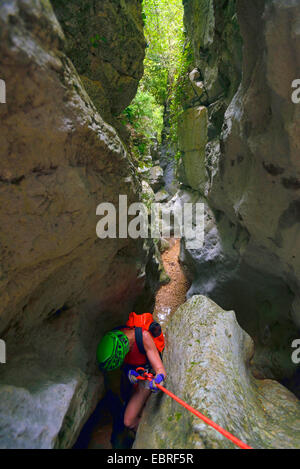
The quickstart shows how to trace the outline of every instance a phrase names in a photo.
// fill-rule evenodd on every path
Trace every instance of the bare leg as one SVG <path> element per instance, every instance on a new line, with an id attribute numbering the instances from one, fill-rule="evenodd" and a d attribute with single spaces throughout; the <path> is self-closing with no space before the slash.
<path id="1" fill-rule="evenodd" d="M 128 404 L 125 411 L 124 418 L 124 425 L 132 430 L 136 431 L 139 424 L 140 418 L 140 414 L 144 406 L 146 401 L 150 395 L 151 391 L 140 386 L 139 385 L 136 391 L 135 391 Z"/>

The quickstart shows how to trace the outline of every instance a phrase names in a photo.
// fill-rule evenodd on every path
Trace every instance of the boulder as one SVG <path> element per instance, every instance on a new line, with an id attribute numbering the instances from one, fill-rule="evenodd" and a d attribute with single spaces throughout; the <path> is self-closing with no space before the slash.
<path id="1" fill-rule="evenodd" d="M 177 310 L 167 326 L 167 347 L 164 353 L 164 361 L 168 375 L 165 386 L 172 392 L 225 429 L 256 449 L 287 448 L 300 448 L 299 436 L 300 426 L 300 408 L 298 399 L 290 392 L 276 381 L 255 379 L 251 373 L 250 365 L 253 354 L 253 343 L 249 335 L 240 328 L 233 311 L 225 311 L 216 304 L 204 296 L 194 296 Z M 236 448 L 231 442 L 162 392 L 150 397 L 145 409 L 134 446 L 135 449 L 149 448 L 154 449 L 227 449 Z"/>
<path id="2" fill-rule="evenodd" d="M 171 197 L 169 193 L 165 190 L 163 189 L 159 191 L 155 194 L 155 202 L 158 203 L 164 203 L 168 201 Z"/>
<path id="3" fill-rule="evenodd" d="M 193 90 L 197 97 L 201 97 L 205 91 L 204 85 L 203 81 L 201 81 L 200 73 L 198 69 L 196 68 L 197 69 L 193 69 L 189 74 L 189 78 L 192 85 Z"/>
<path id="4" fill-rule="evenodd" d="M 160 238 L 159 248 L 161 253 L 163 253 L 168 250 L 170 249 L 170 243 L 167 239 L 162 237 L 163 238 Z"/>
<path id="5" fill-rule="evenodd" d="M 163 170 L 160 166 L 153 166 L 148 170 L 149 183 L 154 192 L 157 192 L 163 185 L 163 177 L 164 173 Z"/>

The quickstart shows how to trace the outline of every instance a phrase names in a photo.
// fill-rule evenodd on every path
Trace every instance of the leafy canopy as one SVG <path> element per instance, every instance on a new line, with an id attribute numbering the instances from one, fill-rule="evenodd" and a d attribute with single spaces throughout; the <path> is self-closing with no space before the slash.
<path id="1" fill-rule="evenodd" d="M 145 35 L 148 44 L 145 61 L 145 69 L 144 78 L 141 85 L 147 87 L 155 96 L 158 103 L 163 105 L 167 98 L 168 87 L 173 83 L 176 74 L 180 65 L 181 57 L 183 51 L 185 38 L 183 24 L 183 9 L 182 0 L 144 0 L 143 5 L 145 20 Z"/>
<path id="2" fill-rule="evenodd" d="M 145 35 L 147 43 L 146 55 L 144 63 L 144 75 L 140 83 L 136 97 L 131 104 L 124 112 L 127 119 L 137 132 L 142 134 L 149 139 L 155 135 L 160 136 L 163 126 L 163 116 L 166 103 L 172 93 L 172 88 L 174 87 L 179 74 L 181 72 L 185 38 L 183 23 L 183 9 L 182 0 L 143 0 L 143 14 L 145 26 Z"/>

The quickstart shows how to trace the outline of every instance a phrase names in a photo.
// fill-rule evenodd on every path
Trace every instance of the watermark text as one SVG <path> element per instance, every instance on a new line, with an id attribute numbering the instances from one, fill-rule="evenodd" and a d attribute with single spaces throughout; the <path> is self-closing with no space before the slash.
<path id="1" fill-rule="evenodd" d="M 295 349 L 293 353 L 292 354 L 292 362 L 297 365 L 300 364 L 300 339 L 295 339 L 292 343 L 292 348 Z"/>
<path id="2" fill-rule="evenodd" d="M 5 364 L 6 362 L 6 344 L 4 340 L 0 339 L 0 364 Z"/>
<path id="3" fill-rule="evenodd" d="M 202 249 L 204 241 L 204 203 L 185 203 L 182 205 L 177 205 L 171 208 L 166 204 L 152 203 L 150 208 L 142 203 L 134 203 L 127 207 L 127 195 L 119 195 L 119 207 L 116 208 L 114 204 L 106 202 L 99 204 L 96 210 L 96 215 L 102 217 L 97 224 L 96 229 L 97 236 L 101 239 L 112 238 L 130 238 L 134 239 L 143 238 L 151 238 L 155 239 L 162 237 L 169 238 L 172 236 L 176 238 L 184 237 L 187 249 Z"/>
<path id="4" fill-rule="evenodd" d="M 6 85 L 4 80 L 2 79 L 0 79 L 0 104 L 5 104 L 6 102 Z"/>
<path id="5" fill-rule="evenodd" d="M 300 79 L 295 79 L 292 83 L 292 87 L 294 90 L 292 93 L 291 98 L 293 103 L 295 104 L 299 104 L 300 102 Z"/>

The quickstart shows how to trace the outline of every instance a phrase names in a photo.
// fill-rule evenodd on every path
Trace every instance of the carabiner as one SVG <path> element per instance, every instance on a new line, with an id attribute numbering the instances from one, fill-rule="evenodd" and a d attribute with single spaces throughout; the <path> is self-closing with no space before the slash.
<path id="1" fill-rule="evenodd" d="M 145 376 L 144 376 L 146 372 L 145 368 L 141 367 L 137 367 L 139 368 L 136 368 L 136 372 L 140 374 L 139 375 L 137 378 L 139 380 L 146 380 Z"/>

